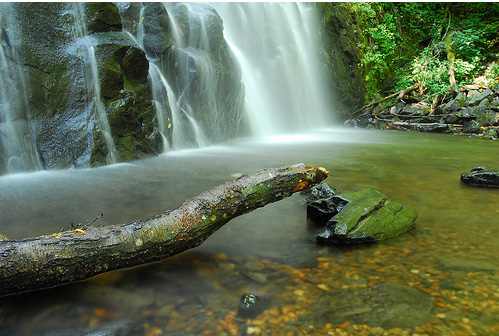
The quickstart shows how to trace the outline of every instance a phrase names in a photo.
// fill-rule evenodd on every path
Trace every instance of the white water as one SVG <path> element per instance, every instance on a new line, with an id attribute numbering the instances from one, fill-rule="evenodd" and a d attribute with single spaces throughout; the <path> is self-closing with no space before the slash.
<path id="1" fill-rule="evenodd" d="M 40 170 L 42 166 L 36 150 L 35 138 L 32 131 L 27 115 L 29 106 L 27 95 L 28 90 L 25 81 L 21 55 L 16 45 L 19 40 L 13 27 L 9 22 L 11 16 L 9 4 L 0 4 L 0 26 L 1 30 L 0 57 L 0 157 L 6 164 L 8 174 L 9 173 L 34 170 Z"/>
<path id="2" fill-rule="evenodd" d="M 159 129 L 164 141 L 164 151 L 171 148 L 178 149 L 186 148 L 187 140 L 182 130 L 181 117 L 182 112 L 184 112 L 190 123 L 195 135 L 195 141 L 199 147 L 204 147 L 209 144 L 200 128 L 193 117 L 180 108 L 176 96 L 166 78 L 156 64 L 150 63 L 149 75 L 152 86 L 153 98 L 157 114 Z M 172 138 L 171 145 L 165 137 L 169 129 L 172 129 Z M 167 117 L 165 108 L 167 104 L 171 112 L 171 118 Z"/>
<path id="3" fill-rule="evenodd" d="M 149 77 L 152 85 L 154 105 L 157 113 L 158 131 L 162 134 L 164 151 L 206 146 L 242 136 L 267 136 L 299 131 L 329 125 L 330 106 L 326 86 L 320 73 L 318 25 L 313 5 L 308 4 L 280 3 L 165 3 L 170 27 L 172 59 L 150 58 Z M 9 162 L 9 172 L 41 169 L 34 136 L 27 118 L 27 92 L 21 70 L 10 66 L 6 67 L 7 53 L 15 54 L 3 40 L 0 57 L 2 63 L 1 82 L 0 153 L 4 162 Z M 107 164 L 119 161 L 104 105 L 101 99 L 101 87 L 92 36 L 88 36 L 82 3 L 74 3 L 69 6 L 74 20 L 73 31 L 75 42 L 72 46 L 85 63 L 89 107 L 92 111 L 107 148 Z M 235 70 L 229 60 L 212 59 L 223 43 L 222 35 L 231 49 Z M 143 9 L 136 20 L 137 24 L 136 41 L 143 46 L 144 33 L 144 13 Z M 8 5 L 2 5 L 1 15 L 2 27 L 9 27 Z M 237 77 L 227 76 L 241 72 L 242 84 Z M 229 87 L 243 88 L 245 91 L 229 90 Z M 240 107 L 244 95 L 244 110 Z"/>
<path id="4" fill-rule="evenodd" d="M 320 70 L 318 25 L 314 7 L 305 3 L 213 3 L 224 23 L 224 35 L 241 66 L 245 93 L 246 113 L 251 125 L 251 130 L 254 135 L 269 135 L 323 126 L 329 124 L 331 111 L 328 100 L 329 94 L 326 89 L 326 85 Z"/>
<path id="5" fill-rule="evenodd" d="M 202 3 L 185 3 L 179 4 L 165 3 L 164 5 L 168 13 L 170 22 L 170 32 L 173 36 L 175 67 L 175 81 L 177 90 L 176 96 L 172 91 L 169 99 L 175 101 L 176 110 L 172 112 L 173 132 L 172 149 L 180 149 L 193 146 L 202 147 L 209 145 L 211 141 L 217 142 L 228 139 L 223 130 L 230 122 L 223 117 L 227 114 L 217 99 L 217 91 L 220 87 L 227 84 L 220 81 L 220 76 L 215 65 L 216 61 L 212 59 L 209 26 L 216 18 L 216 14 L 210 6 Z M 186 15 L 183 22 L 178 22 L 179 18 L 174 14 L 183 11 Z M 170 66 L 158 61 L 158 67 L 164 68 Z M 194 107 L 201 99 L 203 103 Z M 163 73 L 164 80 L 167 81 L 165 76 Z"/>
<path id="6" fill-rule="evenodd" d="M 72 13 L 74 20 L 73 35 L 79 47 L 83 49 L 82 54 L 85 63 L 87 74 L 86 78 L 89 101 L 92 102 L 98 124 L 104 139 L 108 153 L 106 157 L 107 164 L 118 163 L 118 156 L 112 135 L 105 108 L 101 98 L 101 89 L 97 61 L 95 55 L 95 49 L 91 38 L 87 33 L 83 3 L 73 3 Z"/>
<path id="7" fill-rule="evenodd" d="M 224 132 L 237 129 L 236 135 L 268 136 L 330 125 L 331 110 L 326 85 L 320 70 L 318 25 L 314 7 L 306 4 L 234 3 L 183 3 L 179 4 L 165 3 L 170 22 L 170 32 L 173 38 L 173 50 L 175 62 L 175 79 L 169 78 L 166 69 L 172 64 L 165 64 L 163 59 L 150 58 L 150 75 L 159 128 L 166 143 L 166 133 L 172 133 L 164 150 L 204 146 L 230 138 Z M 224 83 L 220 83 L 220 75 L 215 67 L 212 57 L 214 27 L 218 12 L 223 21 L 224 36 L 242 73 L 242 81 L 244 85 L 244 115 L 229 121 L 225 116 L 232 113 L 223 110 L 232 107 L 222 106 L 217 99 L 217 92 Z M 143 10 L 138 18 L 137 41 L 141 45 L 143 37 Z M 194 100 L 203 98 L 203 104 L 194 107 Z M 236 100 L 237 96 L 226 98 Z"/>

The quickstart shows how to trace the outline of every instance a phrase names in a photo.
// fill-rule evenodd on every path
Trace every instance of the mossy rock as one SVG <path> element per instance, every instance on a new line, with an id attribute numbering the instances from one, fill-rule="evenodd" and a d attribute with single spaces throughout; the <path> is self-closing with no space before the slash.
<path id="1" fill-rule="evenodd" d="M 317 242 L 334 243 L 342 242 L 351 243 L 377 241 L 397 236 L 413 228 L 418 215 L 416 211 L 411 207 L 387 199 L 387 197 L 376 190 L 369 188 L 365 188 L 356 192 L 342 194 L 331 197 L 327 202 L 331 210 L 330 214 L 331 218 L 327 222 L 324 232 L 317 236 Z M 308 206 L 314 206 L 319 202 L 324 202 L 324 198 L 316 201 Z"/>
<path id="2" fill-rule="evenodd" d="M 123 74 L 129 82 L 136 83 L 146 83 L 148 74 L 149 67 L 149 63 L 143 51 L 136 48 L 129 48 L 126 52 L 122 59 L 121 67 L 123 71 Z"/>
<path id="3" fill-rule="evenodd" d="M 114 3 L 108 2 L 90 2 L 86 4 L 85 9 L 87 21 L 87 29 L 90 34 L 95 33 L 115 31 L 121 31 L 122 27 L 121 18 L 118 9 Z"/>

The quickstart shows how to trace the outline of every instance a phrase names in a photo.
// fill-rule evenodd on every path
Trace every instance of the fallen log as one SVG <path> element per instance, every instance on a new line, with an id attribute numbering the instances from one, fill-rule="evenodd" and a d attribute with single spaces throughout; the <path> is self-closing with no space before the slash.
<path id="1" fill-rule="evenodd" d="M 361 112 L 365 111 L 370 108 L 382 103 L 389 99 L 396 98 L 394 102 L 385 107 L 385 109 L 389 108 L 397 104 L 403 97 L 409 93 L 410 93 L 419 87 L 419 83 L 416 83 L 412 85 L 395 93 L 392 94 L 377 100 L 375 100 L 356 111 L 351 115 L 354 117 L 358 116 Z M 376 115 L 378 114 L 373 114 Z"/>
<path id="2" fill-rule="evenodd" d="M 248 175 L 244 175 L 237 179 L 214 188 L 186 201 L 178 208 L 150 218 L 133 221 L 123 224 L 97 227 L 89 226 L 54 234 L 14 241 L 0 241 L 0 296 L 56 286 L 87 279 L 97 274 L 161 260 L 201 244 L 213 233 L 233 218 L 289 196 L 296 192 L 319 183 L 330 174 L 323 168 L 297 164 L 264 170 Z"/>

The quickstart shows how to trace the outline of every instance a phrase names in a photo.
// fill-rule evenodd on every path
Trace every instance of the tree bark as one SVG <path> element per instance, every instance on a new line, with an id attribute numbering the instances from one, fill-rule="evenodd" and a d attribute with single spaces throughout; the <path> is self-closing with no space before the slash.
<path id="1" fill-rule="evenodd" d="M 119 225 L 95 227 L 90 226 L 60 233 L 15 241 L 0 241 L 0 295 L 14 294 L 26 291 L 52 287 L 72 282 L 84 280 L 101 273 L 161 260 L 201 244 L 213 233 L 233 218 L 289 196 L 296 192 L 319 183 L 330 175 L 324 168 L 297 164 L 290 166 L 284 166 L 260 171 L 250 175 L 244 175 L 237 179 L 214 188 L 186 201 L 178 208 L 150 218 L 133 221 Z"/>

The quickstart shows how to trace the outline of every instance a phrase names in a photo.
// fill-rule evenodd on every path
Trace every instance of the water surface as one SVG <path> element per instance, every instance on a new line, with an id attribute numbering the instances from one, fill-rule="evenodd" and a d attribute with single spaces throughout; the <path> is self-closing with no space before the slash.
<path id="1" fill-rule="evenodd" d="M 199 247 L 158 263 L 96 277 L 89 281 L 44 291 L 0 299 L 0 335 L 19 335 L 104 334 L 109 330 L 122 330 L 126 334 L 165 335 L 198 335 L 243 334 L 247 331 L 264 335 L 369 334 L 376 325 L 309 325 L 304 316 L 319 309 L 316 302 L 325 292 L 349 288 L 361 288 L 380 283 L 404 283 L 432 296 L 436 305 L 427 324 L 413 328 L 384 330 L 374 329 L 382 334 L 475 335 L 491 335 L 499 331 L 498 311 L 499 285 L 497 253 L 499 244 L 499 190 L 473 188 L 460 183 L 459 175 L 477 165 L 498 167 L 499 142 L 464 137 L 430 134 L 344 129 L 322 129 L 299 135 L 237 140 L 220 146 L 172 152 L 147 160 L 92 169 L 52 171 L 0 176 L 0 232 L 13 239 L 57 232 L 73 224 L 89 222 L 103 214 L 93 225 L 115 224 L 149 216 L 177 207 L 185 200 L 235 177 L 264 168 L 301 162 L 327 168 L 332 173 L 326 181 L 347 193 L 371 186 L 394 200 L 414 207 L 420 213 L 415 229 L 399 237 L 379 243 L 346 247 L 316 245 L 313 239 L 315 231 L 306 224 L 303 196 L 296 195 L 235 219 L 218 231 Z M 247 289 L 267 292 L 272 297 L 272 307 L 254 320 L 244 321 L 236 317 L 239 298 Z"/>

